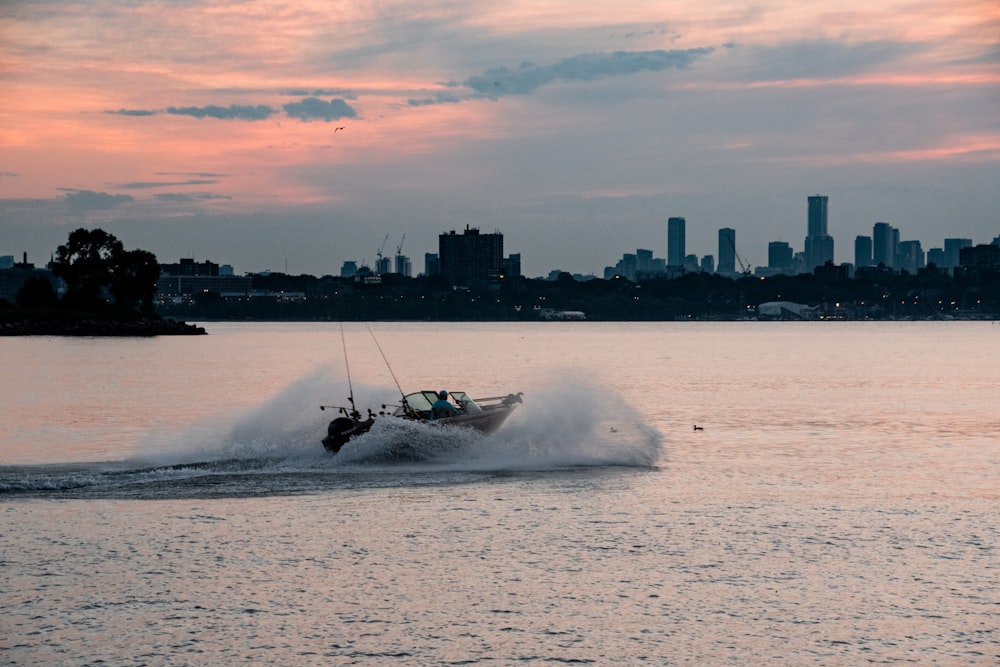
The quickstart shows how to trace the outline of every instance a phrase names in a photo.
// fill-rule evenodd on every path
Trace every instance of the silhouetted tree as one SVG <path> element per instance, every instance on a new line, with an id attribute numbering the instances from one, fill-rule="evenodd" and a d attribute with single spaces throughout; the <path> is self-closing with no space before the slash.
<path id="1" fill-rule="evenodd" d="M 67 290 L 64 300 L 67 305 L 85 310 L 102 310 L 110 297 L 119 311 L 135 311 L 151 316 L 155 313 L 153 303 L 157 290 L 160 268 L 156 256 L 145 250 L 124 250 L 122 243 L 114 236 L 100 229 L 89 230 L 81 228 L 71 232 L 67 243 L 58 247 L 52 267 L 53 273 L 66 283 Z"/>
<path id="2" fill-rule="evenodd" d="M 117 306 L 124 309 L 134 310 L 147 315 L 154 315 L 154 301 L 157 291 L 157 284 L 160 274 L 160 267 L 156 257 L 153 253 L 143 250 L 120 251 L 113 261 L 113 274 L 110 290 Z"/>
<path id="3" fill-rule="evenodd" d="M 89 230 L 81 228 L 71 232 L 67 243 L 58 247 L 52 267 L 53 273 L 66 283 L 67 291 L 64 299 L 69 305 L 89 310 L 99 308 L 103 301 L 104 292 L 110 288 L 113 281 L 115 264 L 123 249 L 121 242 L 114 236 L 100 229 Z"/>
<path id="4" fill-rule="evenodd" d="M 58 297 L 54 288 L 49 280 L 43 276 L 32 276 L 25 281 L 18 293 L 16 299 L 17 305 L 24 308 L 46 308 L 54 306 L 58 302 Z"/>

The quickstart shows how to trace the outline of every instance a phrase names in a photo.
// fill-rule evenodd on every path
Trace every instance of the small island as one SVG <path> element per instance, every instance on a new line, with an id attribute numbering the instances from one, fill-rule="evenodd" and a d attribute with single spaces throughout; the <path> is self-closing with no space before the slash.
<path id="1" fill-rule="evenodd" d="M 162 317 L 156 313 L 155 304 L 160 267 L 155 255 L 145 250 L 126 250 L 117 238 L 101 229 L 88 230 L 81 228 L 71 233 L 66 244 L 60 245 L 50 266 L 52 278 L 42 275 L 28 278 L 19 291 L 14 305 L 4 301 L 0 305 L 0 336 L 44 335 L 51 336 L 125 336 L 202 335 L 206 333 L 202 327 Z"/>

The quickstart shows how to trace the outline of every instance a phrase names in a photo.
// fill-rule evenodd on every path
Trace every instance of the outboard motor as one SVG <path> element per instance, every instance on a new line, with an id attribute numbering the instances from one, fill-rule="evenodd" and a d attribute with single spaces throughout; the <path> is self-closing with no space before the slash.
<path id="1" fill-rule="evenodd" d="M 345 445 L 352 436 L 359 432 L 359 425 L 356 421 L 346 417 L 339 417 L 330 422 L 327 435 L 322 441 L 325 448 L 329 451 L 336 453 Z"/>

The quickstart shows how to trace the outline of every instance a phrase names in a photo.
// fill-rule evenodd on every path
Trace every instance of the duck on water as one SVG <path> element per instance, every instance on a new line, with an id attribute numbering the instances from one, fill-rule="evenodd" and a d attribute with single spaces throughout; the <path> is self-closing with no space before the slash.
<path id="1" fill-rule="evenodd" d="M 382 410 L 377 414 L 369 408 L 367 419 L 354 406 L 353 395 L 348 399 L 352 407 L 332 406 L 320 406 L 322 410 L 329 408 L 337 410 L 341 414 L 329 423 L 327 435 L 321 441 L 327 450 L 336 453 L 350 440 L 369 431 L 377 419 L 401 419 L 427 423 L 437 426 L 470 428 L 485 433 L 494 433 L 522 401 L 522 393 L 483 398 L 473 398 L 463 391 L 441 391 L 423 390 L 403 396 L 400 405 L 389 411 L 392 406 L 382 405 Z M 449 410 L 439 405 L 450 396 L 455 404 L 447 403 Z"/>

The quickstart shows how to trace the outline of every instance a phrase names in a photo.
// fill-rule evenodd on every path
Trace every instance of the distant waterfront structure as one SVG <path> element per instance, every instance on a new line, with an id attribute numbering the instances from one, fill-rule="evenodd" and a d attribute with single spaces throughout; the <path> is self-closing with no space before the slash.
<path id="1" fill-rule="evenodd" d="M 173 276 L 220 276 L 219 265 L 209 261 L 201 262 L 197 262 L 192 258 L 182 258 L 176 263 L 160 263 L 161 274 Z"/>
<path id="2" fill-rule="evenodd" d="M 509 279 L 521 277 L 521 257 L 520 253 L 512 253 L 504 262 L 504 278 Z"/>
<path id="3" fill-rule="evenodd" d="M 972 239 L 956 238 L 944 238 L 944 252 L 945 260 L 944 267 L 954 269 L 960 265 L 960 253 L 962 248 L 973 247 Z"/>
<path id="4" fill-rule="evenodd" d="M 960 252 L 960 270 L 965 273 L 1000 272 L 1000 244 L 983 244 L 962 248 Z"/>
<path id="5" fill-rule="evenodd" d="M 424 258 L 424 275 L 429 276 L 441 275 L 441 265 L 439 255 L 436 253 L 425 253 Z"/>
<path id="6" fill-rule="evenodd" d="M 500 232 L 481 234 L 478 229 L 467 226 L 461 235 L 453 231 L 439 235 L 439 252 L 441 267 L 441 272 L 453 287 L 462 287 L 481 288 L 498 287 L 504 269 L 503 256 L 503 236 Z"/>
<path id="7" fill-rule="evenodd" d="M 895 268 L 900 271 L 906 271 L 911 274 L 916 274 L 918 270 L 924 266 L 924 253 L 920 241 L 914 240 L 900 242 L 898 245 Z"/>
<path id="8" fill-rule="evenodd" d="M 701 260 L 701 272 L 709 274 L 715 273 L 715 261 L 713 255 L 704 255 Z"/>
<path id="9" fill-rule="evenodd" d="M 736 233 L 734 229 L 730 228 L 721 228 L 718 232 L 718 251 L 719 261 L 717 270 L 719 274 L 726 276 L 730 276 L 736 273 L 735 263 Z"/>
<path id="10" fill-rule="evenodd" d="M 873 246 L 872 237 L 861 235 L 856 236 L 854 248 L 855 262 L 855 267 L 858 268 L 871 266 L 873 259 Z"/>
<path id="11" fill-rule="evenodd" d="M 348 260 L 343 262 L 340 272 L 340 277 L 345 278 L 354 278 L 358 273 L 358 269 L 357 262 L 352 260 Z"/>
<path id="12" fill-rule="evenodd" d="M 768 244 L 768 268 L 783 274 L 790 274 L 792 269 L 793 263 L 794 253 L 790 245 L 786 242 L 775 241 Z"/>
<path id="13" fill-rule="evenodd" d="M 176 263 L 160 263 L 161 274 L 157 283 L 158 299 L 162 302 L 178 302 L 199 293 L 212 292 L 222 295 L 232 294 L 244 295 L 250 292 L 253 280 L 247 276 L 236 276 L 231 273 L 220 273 L 220 266 L 212 261 L 195 262 L 193 258 L 182 258 Z"/>
<path id="14" fill-rule="evenodd" d="M 815 268 L 823 265 L 828 261 L 832 262 L 834 257 L 834 240 L 828 233 L 828 196 L 814 195 L 807 198 L 808 207 L 807 212 L 807 235 L 805 239 L 805 253 L 807 268 L 810 272 Z"/>
<path id="15" fill-rule="evenodd" d="M 675 267 L 683 266 L 686 253 L 686 219 L 683 217 L 669 217 L 667 223 L 667 265 Z"/>
<path id="16" fill-rule="evenodd" d="M 398 253 L 395 257 L 395 273 L 407 277 L 412 277 L 412 263 L 409 257 Z"/>
<path id="17" fill-rule="evenodd" d="M 895 264 L 896 247 L 898 243 L 898 231 L 889 224 L 885 222 L 876 222 L 873 227 L 873 263 L 876 267 L 880 264 L 888 268 L 893 268 Z"/>

